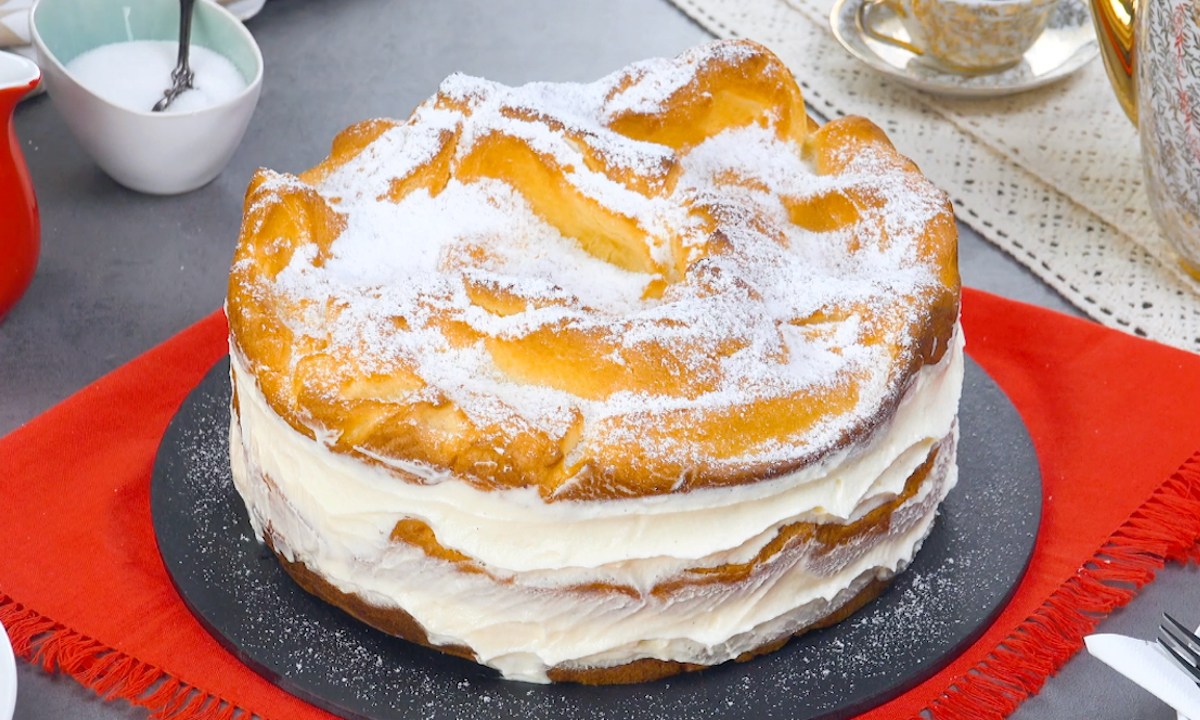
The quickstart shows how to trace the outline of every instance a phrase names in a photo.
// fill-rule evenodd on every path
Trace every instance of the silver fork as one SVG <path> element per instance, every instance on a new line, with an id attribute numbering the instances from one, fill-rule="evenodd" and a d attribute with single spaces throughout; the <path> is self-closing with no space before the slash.
<path id="1" fill-rule="evenodd" d="M 1195 681 L 1200 685 L 1200 638 L 1187 628 L 1168 614 L 1164 612 L 1165 623 L 1159 624 L 1158 644 L 1164 648 L 1184 671 L 1190 674 Z"/>

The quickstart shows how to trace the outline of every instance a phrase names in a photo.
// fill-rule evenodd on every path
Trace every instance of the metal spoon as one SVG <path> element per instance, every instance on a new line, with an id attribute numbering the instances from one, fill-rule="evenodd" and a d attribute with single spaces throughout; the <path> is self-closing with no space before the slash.
<path id="1" fill-rule="evenodd" d="M 166 90 L 163 97 L 152 108 L 152 112 L 160 112 L 164 110 L 173 102 L 176 97 L 186 90 L 193 88 L 194 73 L 189 66 L 190 32 L 195 0 L 180 0 L 180 32 L 177 65 L 171 74 L 172 86 Z"/>

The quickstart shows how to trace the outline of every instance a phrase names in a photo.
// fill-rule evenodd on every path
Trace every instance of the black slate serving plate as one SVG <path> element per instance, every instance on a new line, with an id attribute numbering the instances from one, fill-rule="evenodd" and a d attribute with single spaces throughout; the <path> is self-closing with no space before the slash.
<path id="1" fill-rule="evenodd" d="M 848 717 L 887 701 L 937 672 L 980 635 L 1005 605 L 1024 573 L 1037 535 L 1041 506 L 1041 484 L 1036 455 L 1020 416 L 997 385 L 973 362 L 969 360 L 960 414 L 959 480 L 915 562 L 878 599 L 841 624 L 794 639 L 783 650 L 742 664 L 733 663 L 657 682 L 630 686 L 533 685 L 502 680 L 489 669 L 384 635 L 299 590 L 254 535 L 232 484 L 228 459 L 229 388 L 227 359 L 220 361 L 189 396 L 166 431 L 154 466 L 151 498 L 153 521 L 162 558 L 184 602 L 222 645 L 257 672 L 285 690 L 342 717 L 358 720 L 525 718 L 611 718 L 615 720 L 687 718 L 823 720 Z"/>

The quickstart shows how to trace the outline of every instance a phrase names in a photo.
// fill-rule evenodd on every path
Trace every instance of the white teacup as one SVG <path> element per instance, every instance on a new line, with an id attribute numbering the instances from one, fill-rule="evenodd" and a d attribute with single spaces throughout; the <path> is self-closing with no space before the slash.
<path id="1" fill-rule="evenodd" d="M 873 39 L 900 47 L 916 55 L 928 58 L 952 71 L 970 73 L 996 72 L 1017 64 L 1042 33 L 1058 0 L 862 0 L 858 13 L 859 30 Z M 898 17 L 909 36 L 907 40 L 882 31 L 877 24 L 879 7 L 884 6 Z"/>

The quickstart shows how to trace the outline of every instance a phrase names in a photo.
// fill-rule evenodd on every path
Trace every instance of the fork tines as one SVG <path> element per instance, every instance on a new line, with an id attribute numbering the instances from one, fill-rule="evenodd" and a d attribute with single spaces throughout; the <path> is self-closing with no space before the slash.
<path id="1" fill-rule="evenodd" d="M 1191 631 L 1168 614 L 1164 613 L 1165 623 L 1159 625 L 1158 643 L 1175 659 L 1178 664 L 1198 682 L 1200 682 L 1200 639 Z"/>

